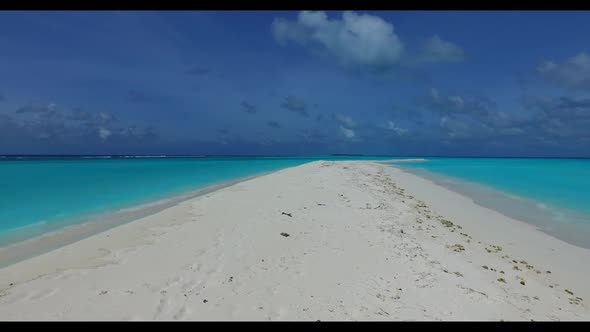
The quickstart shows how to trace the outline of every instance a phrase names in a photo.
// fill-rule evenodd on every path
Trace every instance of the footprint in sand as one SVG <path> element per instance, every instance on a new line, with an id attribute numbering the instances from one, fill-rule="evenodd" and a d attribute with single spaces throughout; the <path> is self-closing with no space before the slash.
<path id="1" fill-rule="evenodd" d="M 67 280 L 76 277 L 82 277 L 88 273 L 81 271 L 71 271 L 65 272 L 67 271 L 63 271 L 56 274 L 53 279 L 56 280 Z"/>
<path id="2" fill-rule="evenodd" d="M 170 289 L 183 282 L 185 279 L 179 276 L 176 277 L 170 281 L 166 282 L 166 284 L 162 287 L 159 290 L 161 294 L 163 294 L 167 293 Z"/>
<path id="3" fill-rule="evenodd" d="M 193 272 L 200 272 L 201 268 L 202 268 L 202 264 L 200 263 L 193 263 L 188 265 L 187 269 Z"/>
<path id="4" fill-rule="evenodd" d="M 202 289 L 202 285 L 204 284 L 204 281 L 200 279 L 191 281 L 184 283 L 181 287 L 181 291 L 184 293 L 192 293 L 200 289 Z"/>
<path id="5" fill-rule="evenodd" d="M 30 294 L 24 293 L 14 293 L 11 292 L 7 293 L 3 293 L 2 298 L 6 304 L 12 304 L 17 303 L 30 298 Z"/>
<path id="6" fill-rule="evenodd" d="M 166 298 L 162 298 L 158 304 L 157 308 L 156 306 L 156 311 L 154 317 L 154 319 L 157 319 L 167 312 L 168 312 L 170 307 L 171 307 L 171 303 L 170 299 Z"/>
<path id="7" fill-rule="evenodd" d="M 30 296 L 29 299 L 34 300 L 41 300 L 50 297 L 54 295 L 58 292 L 58 289 L 47 289 L 37 292 L 35 292 L 29 295 Z"/>
<path id="8" fill-rule="evenodd" d="M 199 249 L 194 252 L 194 255 L 197 257 L 199 257 L 207 253 L 208 251 L 209 250 L 202 248 L 204 249 Z"/>

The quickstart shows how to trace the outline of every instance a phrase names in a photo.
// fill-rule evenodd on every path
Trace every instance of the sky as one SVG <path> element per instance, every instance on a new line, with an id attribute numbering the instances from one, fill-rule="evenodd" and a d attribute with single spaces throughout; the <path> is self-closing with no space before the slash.
<path id="1" fill-rule="evenodd" d="M 0 12 L 0 154 L 79 154 L 286 155 L 371 154 L 394 155 L 590 157 L 590 34 L 590 12 L 510 11 L 194 11 L 9 12 Z"/>

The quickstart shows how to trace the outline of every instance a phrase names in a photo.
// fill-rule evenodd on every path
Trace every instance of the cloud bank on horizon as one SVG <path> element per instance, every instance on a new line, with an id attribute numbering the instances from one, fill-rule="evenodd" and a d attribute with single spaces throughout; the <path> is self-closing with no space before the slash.
<path id="1" fill-rule="evenodd" d="M 263 12 L 0 12 L 0 34 L 4 43 L 0 69 L 0 154 L 65 154 L 311 154 L 344 153 L 426 155 L 590 156 L 590 58 L 585 39 L 574 31 L 590 26 L 590 13 L 545 12 L 513 13 L 491 12 L 326 12 L 322 11 Z M 498 21 L 503 23 L 503 30 L 495 29 Z"/>

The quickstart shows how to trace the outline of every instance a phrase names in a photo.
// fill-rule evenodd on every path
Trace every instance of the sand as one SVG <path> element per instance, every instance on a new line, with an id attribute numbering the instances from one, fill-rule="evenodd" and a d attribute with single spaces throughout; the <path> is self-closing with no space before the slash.
<path id="1" fill-rule="evenodd" d="M 319 161 L 265 175 L 187 200 L 149 216 L 108 230 L 52 251 L 0 269 L 0 320 L 419 320 L 589 320 L 590 312 L 586 303 L 590 288 L 584 281 L 590 271 L 590 250 L 573 246 L 537 230 L 532 226 L 479 206 L 469 199 L 395 167 L 364 161 L 323 162 Z"/>

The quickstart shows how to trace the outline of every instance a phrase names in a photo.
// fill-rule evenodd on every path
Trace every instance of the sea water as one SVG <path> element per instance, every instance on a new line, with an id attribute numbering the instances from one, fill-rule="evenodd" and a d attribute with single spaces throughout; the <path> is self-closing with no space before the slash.
<path id="1" fill-rule="evenodd" d="M 498 158 L 426 158 L 425 162 L 410 162 L 396 165 L 418 175 L 429 178 L 437 183 L 473 198 L 476 203 L 491 208 L 508 216 L 533 224 L 539 229 L 575 245 L 590 248 L 590 159 Z"/>
<path id="2" fill-rule="evenodd" d="M 80 223 L 113 211 L 119 211 L 205 188 L 318 160 L 372 160 L 381 161 L 406 158 L 362 156 L 266 157 L 121 157 L 102 156 L 52 159 L 29 157 L 0 157 L 0 246 Z M 479 204 L 494 209 L 511 217 L 533 224 L 543 231 L 574 244 L 590 248 L 590 159 L 454 158 L 437 158 L 425 157 L 426 162 L 409 162 L 395 164 L 421 176 L 427 177 L 442 185 L 471 197 Z M 104 218 L 95 219 L 99 222 Z"/>
<path id="3" fill-rule="evenodd" d="M 375 159 L 371 157 L 322 156 L 314 157 L 201 157 L 127 156 L 85 156 L 58 158 L 28 157 L 16 157 L 4 156 L 0 161 L 0 246 L 62 228 L 86 222 L 93 216 L 145 204 L 207 187 L 303 164 L 309 162 L 322 159 L 338 160 Z"/>

